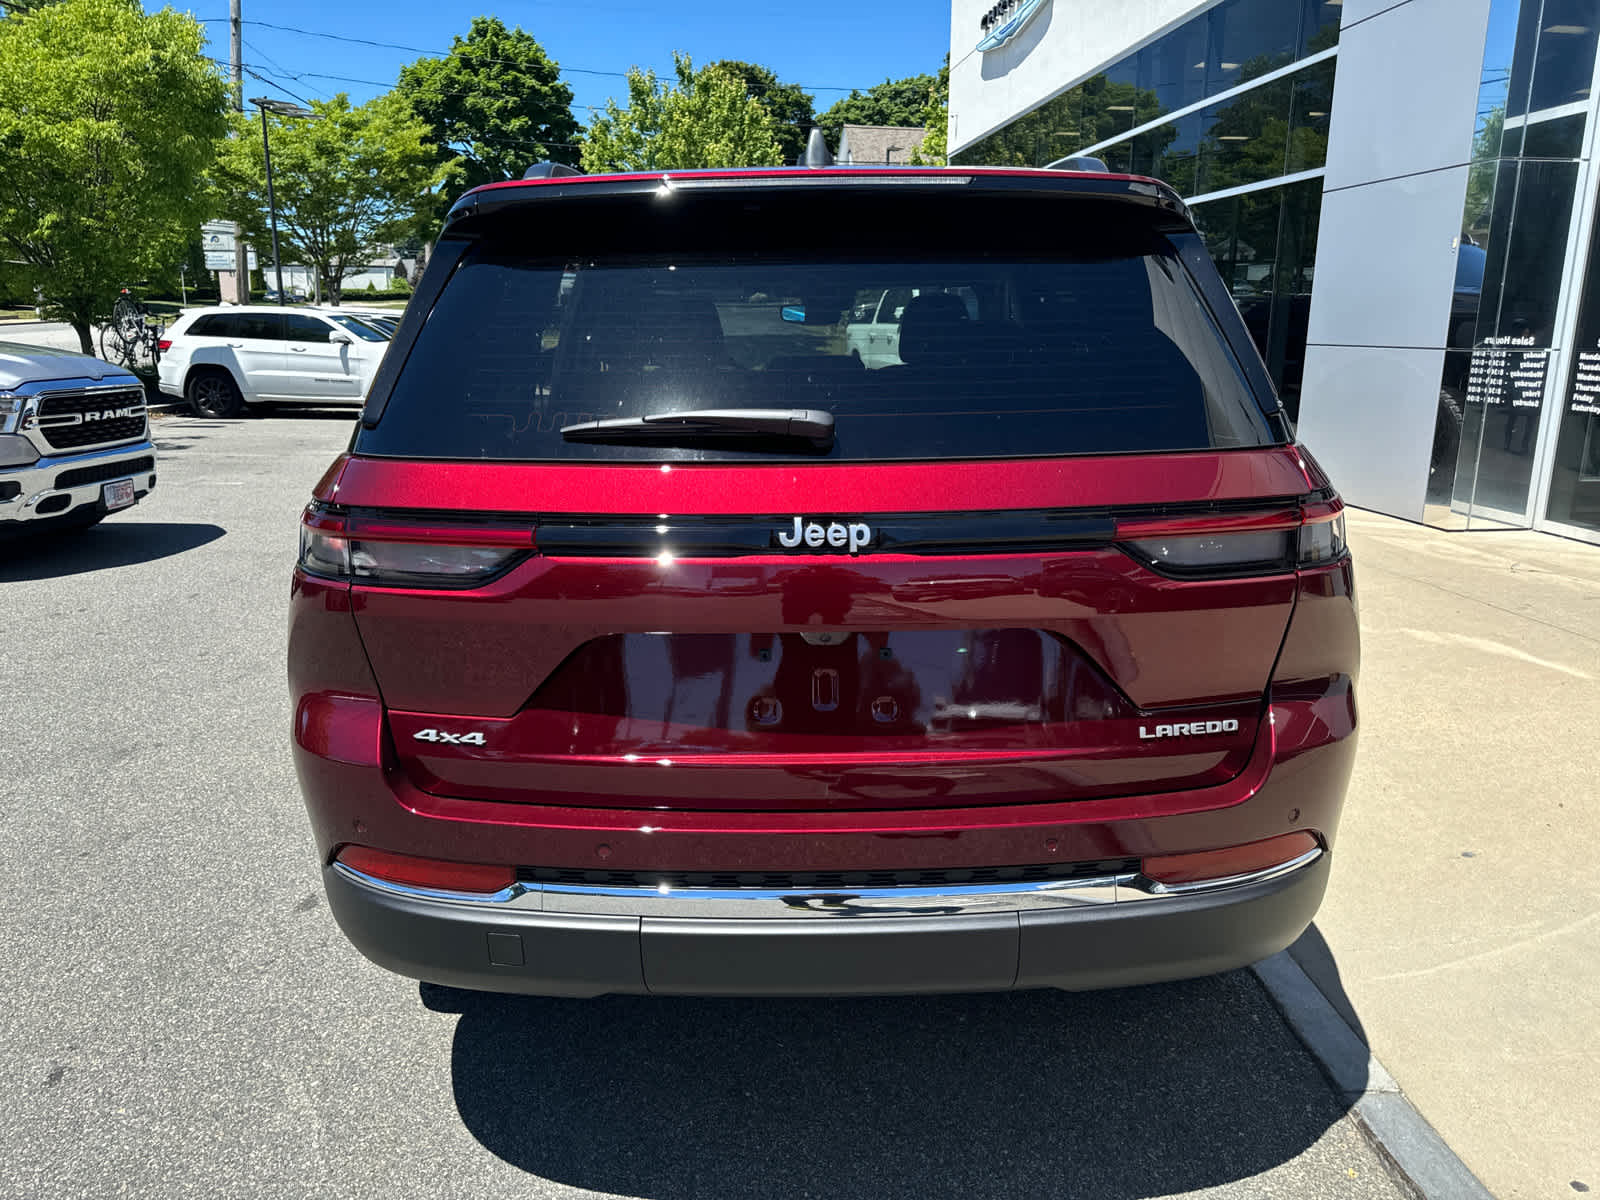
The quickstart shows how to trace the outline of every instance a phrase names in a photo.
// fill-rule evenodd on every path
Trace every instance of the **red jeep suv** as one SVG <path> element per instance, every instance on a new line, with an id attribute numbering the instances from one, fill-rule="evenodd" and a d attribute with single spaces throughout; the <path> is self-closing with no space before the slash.
<path id="1" fill-rule="evenodd" d="M 1322 897 L 1355 743 L 1356 611 L 1339 498 L 1294 438 L 1245 328 L 1178 196 L 1148 178 L 1038 170 L 801 168 L 586 176 L 568 172 L 478 188 L 457 202 L 372 388 L 349 450 L 328 469 L 304 515 L 289 632 L 294 752 L 333 915 L 360 951 L 391 971 L 457 987 L 527 993 L 839 994 L 1126 985 L 1222 971 L 1271 955 L 1303 931 Z"/>

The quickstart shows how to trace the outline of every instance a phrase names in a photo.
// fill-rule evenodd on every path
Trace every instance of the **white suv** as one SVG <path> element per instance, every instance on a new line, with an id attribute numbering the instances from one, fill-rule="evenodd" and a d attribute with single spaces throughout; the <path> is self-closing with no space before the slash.
<path id="1" fill-rule="evenodd" d="M 848 315 L 846 329 L 846 350 L 867 369 L 902 366 L 899 347 L 901 317 L 911 300 L 929 291 L 942 291 L 956 295 L 965 307 L 967 319 L 977 321 L 976 293 L 969 287 L 953 287 L 934 289 L 904 286 L 858 295 L 857 302 Z"/>
<path id="2" fill-rule="evenodd" d="M 361 405 L 389 342 L 378 330 L 338 311 L 267 306 L 224 306 L 186 311 L 166 332 L 160 344 L 159 383 L 162 393 L 186 398 L 197 415 L 220 418 L 237 415 L 246 405 L 278 402 Z"/>

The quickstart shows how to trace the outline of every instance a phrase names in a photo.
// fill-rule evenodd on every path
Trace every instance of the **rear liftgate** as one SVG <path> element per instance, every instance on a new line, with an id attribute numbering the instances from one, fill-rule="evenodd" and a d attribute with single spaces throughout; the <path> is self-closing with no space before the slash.
<path id="1" fill-rule="evenodd" d="M 1271 670 L 1295 601 L 1297 565 L 1328 560 L 1337 509 L 1289 500 L 1240 511 L 1150 515 L 1055 512 L 671 519 L 557 517 L 473 521 L 323 508 L 307 514 L 307 557 L 314 570 L 350 577 L 356 620 L 384 698 L 399 766 L 425 792 L 467 799 L 657 810 L 828 811 L 1007 804 L 1173 791 L 1224 782 L 1242 771 L 1255 741 Z"/>

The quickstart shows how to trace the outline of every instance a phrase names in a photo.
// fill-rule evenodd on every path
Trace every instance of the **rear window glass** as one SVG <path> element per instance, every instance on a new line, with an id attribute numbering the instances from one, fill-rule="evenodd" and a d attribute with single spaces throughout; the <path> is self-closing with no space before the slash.
<path id="1" fill-rule="evenodd" d="M 1169 242 L 1155 235 L 1125 252 L 1040 260 L 1020 256 L 922 259 L 695 254 L 557 261 L 489 251 L 470 252 L 444 288 L 400 373 L 379 424 L 358 435 L 359 452 L 410 457 L 515 460 L 657 460 L 816 457 L 852 460 L 1007 457 L 1243 447 L 1272 440 L 1261 410 Z M 685 409 L 823 409 L 835 417 L 835 442 L 825 453 L 787 446 L 622 444 L 566 440 L 564 425 Z"/>

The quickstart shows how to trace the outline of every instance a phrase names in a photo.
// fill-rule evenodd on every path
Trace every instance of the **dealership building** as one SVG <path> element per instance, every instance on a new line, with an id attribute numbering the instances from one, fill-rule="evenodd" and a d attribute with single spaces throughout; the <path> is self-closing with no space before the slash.
<path id="1" fill-rule="evenodd" d="M 1306 443 L 1352 504 L 1451 529 L 1532 528 L 1600 544 L 1600 178 L 1593 155 L 1600 98 L 1596 53 L 1600 0 L 952 0 L 949 143 L 952 164 L 1046 166 L 1080 154 L 1169 182 L 1186 200 Z"/>

